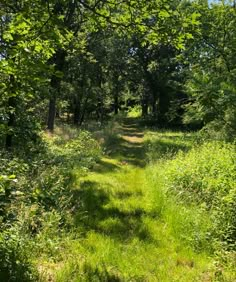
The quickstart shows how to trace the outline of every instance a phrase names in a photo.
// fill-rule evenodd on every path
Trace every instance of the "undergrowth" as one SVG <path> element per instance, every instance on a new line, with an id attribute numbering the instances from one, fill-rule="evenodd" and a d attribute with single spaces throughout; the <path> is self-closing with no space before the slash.
<path id="1" fill-rule="evenodd" d="M 27 147 L 28 151 L 10 152 L 1 151 L 0 173 L 0 221 L 1 225 L 0 232 L 0 277 L 8 281 L 22 281 L 35 280 L 37 271 L 33 266 L 30 246 L 30 242 L 34 242 L 35 248 L 32 254 L 36 254 L 41 250 L 49 252 L 57 247 L 56 241 L 60 239 L 60 234 L 63 233 L 63 229 L 71 228 L 71 215 L 79 204 L 77 199 L 75 199 L 73 194 L 74 170 L 81 171 L 82 174 L 94 165 L 101 157 L 101 150 L 98 142 L 94 140 L 89 132 L 71 129 L 63 134 L 63 130 L 57 128 L 54 135 L 43 134 L 41 141 L 37 144 Z"/>
<path id="2" fill-rule="evenodd" d="M 170 281 L 234 281 L 235 257 L 235 194 L 235 158 L 235 145 L 218 141 L 204 141 L 198 133 L 148 129 L 140 126 L 136 119 L 111 120 L 104 128 L 92 124 L 88 129 L 93 132 L 60 126 L 56 128 L 54 135 L 43 133 L 41 142 L 36 145 L 28 147 L 27 152 L 9 153 L 1 151 L 0 198 L 0 278 L 4 281 Z"/>
<path id="3" fill-rule="evenodd" d="M 163 207 L 170 209 L 173 207 L 173 199 L 176 206 L 174 210 L 178 209 L 184 217 L 183 222 L 178 214 L 174 212 L 172 226 L 175 226 L 176 234 L 185 240 L 190 241 L 193 247 L 197 250 L 207 250 L 215 256 L 219 277 L 213 281 L 234 281 L 235 277 L 236 245 L 236 205 L 235 207 L 236 199 L 236 155 L 235 144 L 218 141 L 209 141 L 199 140 L 199 136 L 193 137 L 197 134 L 183 134 L 165 131 L 160 133 L 154 134 L 154 139 L 151 133 L 147 134 L 148 144 L 148 155 L 152 165 L 149 169 L 149 176 L 152 180 L 154 189 L 152 198 L 155 202 L 159 210 Z M 164 194 L 160 197 L 160 187 L 162 187 Z M 174 147 L 170 145 L 175 141 Z M 175 136 L 174 141 L 170 136 Z"/>

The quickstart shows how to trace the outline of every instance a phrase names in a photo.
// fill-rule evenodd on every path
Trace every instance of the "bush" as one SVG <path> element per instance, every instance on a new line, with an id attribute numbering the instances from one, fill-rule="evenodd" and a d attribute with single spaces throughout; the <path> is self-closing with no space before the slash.
<path id="1" fill-rule="evenodd" d="M 53 255 L 55 244 L 53 234 L 58 235 L 63 225 L 70 228 L 72 219 L 72 214 L 74 210 L 78 205 L 78 197 L 74 197 L 73 190 L 74 177 L 73 168 L 76 167 L 76 171 L 81 170 L 88 169 L 101 157 L 101 150 L 99 145 L 88 131 L 77 131 L 77 135 L 73 139 L 61 140 L 64 138 L 59 136 L 51 137 L 45 137 L 42 141 L 27 148 L 27 152 L 22 151 L 9 153 L 4 151 L 0 152 L 0 252 L 0 278 L 4 281 L 33 281 L 37 275 L 32 265 L 32 259 L 42 248 Z M 33 240 L 35 249 L 33 251 L 30 245 Z"/>
<path id="2" fill-rule="evenodd" d="M 15 281 L 19 282 L 30 281 L 37 281 L 37 273 L 30 261 L 30 256 L 31 254 L 29 244 L 27 243 L 27 239 L 22 237 L 22 234 L 20 234 L 18 226 L 15 225 L 10 228 L 0 233 L 0 273 L 1 281 Z"/>
<path id="3" fill-rule="evenodd" d="M 82 166 L 90 168 L 94 163 L 100 159 L 101 155 L 101 149 L 98 143 L 95 139 L 93 139 L 91 134 L 87 131 L 80 131 L 78 137 L 68 142 L 65 147 L 66 151 L 65 152 L 67 156 L 69 159 L 73 159 L 73 161 L 78 163 Z"/>

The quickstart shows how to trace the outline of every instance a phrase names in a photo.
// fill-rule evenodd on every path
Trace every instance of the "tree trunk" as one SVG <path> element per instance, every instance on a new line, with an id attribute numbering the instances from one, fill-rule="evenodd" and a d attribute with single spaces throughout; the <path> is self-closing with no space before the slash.
<path id="1" fill-rule="evenodd" d="M 52 132 L 53 132 L 54 128 L 54 124 L 56 111 L 56 100 L 55 96 L 52 96 L 49 101 L 49 107 L 48 118 L 47 129 Z"/>
<path id="2" fill-rule="evenodd" d="M 74 100 L 74 110 L 73 119 L 74 125 L 78 125 L 80 120 L 80 116 L 81 106 L 78 100 L 78 97 L 75 97 Z"/>
<path id="3" fill-rule="evenodd" d="M 143 99 L 141 101 L 142 112 L 142 116 L 144 117 L 148 115 L 148 99 L 145 97 L 143 97 Z"/>
<path id="4" fill-rule="evenodd" d="M 148 115 L 148 107 L 147 103 L 142 103 L 142 116 L 144 117 Z"/>
<path id="5" fill-rule="evenodd" d="M 161 123 L 165 123 L 166 121 L 166 113 L 168 112 L 169 108 L 170 101 L 168 100 L 170 100 L 168 95 L 165 91 L 161 90 L 159 95 L 158 112 L 158 119 Z"/>
<path id="6" fill-rule="evenodd" d="M 152 112 L 153 116 L 157 116 L 157 99 L 155 95 L 153 95 L 152 106 Z"/>
<path id="7" fill-rule="evenodd" d="M 5 147 L 7 150 L 11 150 L 12 146 L 13 132 L 13 128 L 15 124 L 15 118 L 16 120 L 15 111 L 17 103 L 16 98 L 15 96 L 8 98 L 9 117 L 7 125 L 7 131 L 5 143 Z M 13 75 L 10 75 L 9 82 L 10 84 L 9 89 L 11 93 L 14 93 L 16 89 L 15 88 L 15 79 Z"/>
<path id="8" fill-rule="evenodd" d="M 116 93 L 114 99 L 114 111 L 115 115 L 117 115 L 119 111 L 119 104 L 118 93 Z"/>
<path id="9" fill-rule="evenodd" d="M 61 79 L 61 77 L 57 76 L 54 74 L 51 79 L 51 96 L 49 102 L 49 109 L 48 114 L 47 129 L 52 132 L 53 132 L 54 128 L 54 124 L 56 112 L 56 99 L 59 95 L 60 91 Z M 64 68 L 66 53 L 66 51 L 62 50 L 58 50 L 54 55 L 50 62 L 50 64 L 55 65 L 55 71 L 57 71 L 62 72 Z"/>

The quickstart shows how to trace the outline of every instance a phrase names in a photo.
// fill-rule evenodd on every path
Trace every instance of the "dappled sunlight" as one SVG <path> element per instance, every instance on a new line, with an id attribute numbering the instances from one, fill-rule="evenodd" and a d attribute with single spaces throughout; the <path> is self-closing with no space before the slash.
<path id="1" fill-rule="evenodd" d="M 124 119 L 121 127 L 117 127 L 115 132 L 110 137 L 104 145 L 106 149 L 106 155 L 111 159 L 117 160 L 121 166 L 126 165 L 131 165 L 140 167 L 144 167 L 146 165 L 146 161 L 144 142 L 144 133 L 142 129 L 137 122 L 133 119 Z"/>
<path id="2" fill-rule="evenodd" d="M 175 153 L 181 150 L 187 150 L 190 145 L 177 141 L 183 137 L 177 133 L 175 142 L 175 133 L 168 133 L 162 138 L 158 138 L 158 132 L 153 136 L 144 134 L 144 131 L 134 119 L 130 120 L 124 119 L 121 127 L 110 138 L 106 144 L 106 155 L 94 165 L 92 171 L 83 176 L 78 176 L 78 187 L 75 191 L 74 197 L 78 199 L 79 205 L 74 214 L 74 225 L 79 235 L 79 243 L 74 241 L 74 247 L 70 246 L 72 253 L 77 257 L 78 253 L 83 254 L 83 259 L 79 262 L 75 274 L 82 272 L 88 282 L 90 278 L 99 281 L 127 281 L 128 278 L 133 277 L 135 281 L 165 281 L 167 273 L 177 281 L 191 281 L 208 269 L 209 260 L 205 255 L 194 253 L 187 242 L 183 243 L 184 237 L 175 234 L 177 229 L 183 231 L 185 222 L 192 219 L 186 219 L 181 209 L 177 210 L 177 205 L 168 201 L 163 191 L 156 187 L 151 176 L 154 172 L 149 165 L 150 144 L 159 155 L 169 152 Z M 74 261 L 69 260 L 66 264 L 72 274 L 74 267 Z M 188 217 L 190 213 L 186 213 Z M 189 224 L 188 228 L 192 228 Z"/>
<path id="3" fill-rule="evenodd" d="M 129 135 L 125 135 L 121 137 L 126 141 L 130 143 L 137 144 L 142 144 L 143 142 L 142 136 L 141 139 L 139 136 Z"/>
<path id="4" fill-rule="evenodd" d="M 82 205 L 75 217 L 75 222 L 79 229 L 83 228 L 83 233 L 93 231 L 110 236 L 118 240 L 129 240 L 134 237 L 137 237 L 141 240 L 151 240 L 152 237 L 148 230 L 143 223 L 143 218 L 148 215 L 148 211 L 143 206 L 143 198 L 144 196 L 140 186 L 143 184 L 143 178 L 138 175 L 139 171 L 136 173 L 129 172 L 128 174 L 123 172 L 122 176 L 116 176 L 112 171 L 113 179 L 112 183 L 106 182 L 106 178 L 95 181 L 96 175 L 91 178 L 89 176 L 81 182 L 77 195 L 82 203 Z M 136 177 L 135 182 L 131 177 Z M 130 175 L 131 178 L 126 178 Z"/>

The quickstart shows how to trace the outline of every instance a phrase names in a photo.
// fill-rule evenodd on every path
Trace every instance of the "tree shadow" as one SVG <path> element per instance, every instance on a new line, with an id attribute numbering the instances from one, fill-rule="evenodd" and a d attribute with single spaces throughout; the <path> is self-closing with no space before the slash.
<path id="1" fill-rule="evenodd" d="M 85 263 L 83 266 L 82 272 L 86 275 L 85 276 L 86 281 L 94 281 L 113 282 L 120 282 L 125 280 L 120 276 L 120 274 L 119 273 L 115 273 L 115 271 L 111 269 L 107 269 L 106 265 L 105 264 L 92 266 L 91 264 Z"/>
<path id="2" fill-rule="evenodd" d="M 125 136 L 134 137 L 139 138 L 143 138 L 144 137 L 144 133 L 135 131 L 129 132 L 131 131 L 126 132 L 128 131 L 123 131 Z"/>
<path id="3" fill-rule="evenodd" d="M 140 240 L 146 240 L 151 241 L 153 239 L 149 231 L 143 221 L 143 217 L 147 215 L 147 212 L 141 208 L 136 208 L 131 210 L 125 211 L 115 207 L 108 207 L 112 197 L 109 193 L 109 185 L 103 184 L 101 188 L 98 182 L 90 181 L 86 181 L 81 184 L 80 190 L 76 190 L 74 196 L 78 199 L 81 204 L 74 218 L 75 225 L 86 235 L 88 232 L 93 231 L 112 237 L 117 240 L 124 241 L 136 237 Z M 122 196 L 126 198 L 131 197 L 135 194 L 131 193 L 124 193 Z M 138 192 L 140 196 L 140 192 Z"/>
<path id="4" fill-rule="evenodd" d="M 119 170 L 120 168 L 119 166 L 115 164 L 105 160 L 99 160 L 96 164 L 95 166 L 94 164 L 93 171 L 99 173 L 101 173 L 102 174 L 111 172 Z"/>
<path id="5" fill-rule="evenodd" d="M 116 136 L 111 136 L 110 140 L 104 145 L 107 149 L 107 155 L 112 158 L 118 159 L 122 164 L 129 164 L 140 167 L 144 167 L 146 164 L 146 157 L 145 148 L 143 140 L 144 134 L 138 123 L 134 120 L 124 119 L 119 134 L 115 135 Z"/>
<path id="6" fill-rule="evenodd" d="M 93 264 L 91 263 L 85 262 L 81 265 L 77 264 L 74 268 L 73 275 L 74 278 L 76 274 L 78 278 L 78 273 L 80 278 L 82 279 L 78 281 L 110 282 L 114 282 L 135 281 L 139 282 L 143 281 L 147 281 L 146 277 L 143 275 L 138 275 L 132 274 L 132 278 L 128 278 L 122 274 L 120 270 L 115 266 L 111 267 L 104 262 L 97 262 Z M 70 281 L 72 280 L 71 278 Z"/>
<path id="7" fill-rule="evenodd" d="M 193 146 L 191 144 L 187 144 L 183 142 L 177 142 L 179 141 L 175 138 L 161 139 L 160 137 L 160 139 L 153 141 L 147 141 L 145 144 L 147 154 L 149 158 L 149 160 L 155 161 L 164 157 L 165 158 L 172 158 L 180 151 L 186 152 L 190 150 Z"/>
<path id="8" fill-rule="evenodd" d="M 143 195 L 142 191 L 131 192 L 127 191 L 120 191 L 116 192 L 115 196 L 117 197 L 115 198 L 122 199 L 120 200 L 125 199 L 131 197 L 131 196 L 135 196 L 139 197 Z"/>

